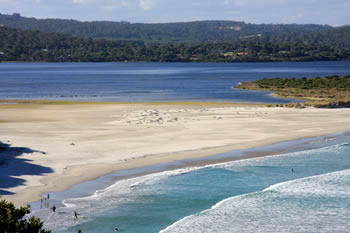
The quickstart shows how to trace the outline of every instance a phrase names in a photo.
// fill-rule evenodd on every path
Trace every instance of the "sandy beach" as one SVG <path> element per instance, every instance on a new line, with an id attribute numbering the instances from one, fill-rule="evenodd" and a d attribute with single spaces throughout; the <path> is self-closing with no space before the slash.
<path id="1" fill-rule="evenodd" d="M 0 198 L 4 198 L 20 205 L 39 199 L 44 192 L 63 191 L 71 186 L 118 170 L 138 167 L 188 158 L 203 157 L 236 149 L 245 149 L 295 139 L 318 136 L 350 130 L 350 109 L 317 109 L 313 108 L 301 109 L 271 108 L 255 105 L 215 104 L 206 103 L 198 104 L 191 103 L 165 104 L 142 103 L 138 104 L 0 104 L 0 139 L 1 145 L 0 174 Z"/>

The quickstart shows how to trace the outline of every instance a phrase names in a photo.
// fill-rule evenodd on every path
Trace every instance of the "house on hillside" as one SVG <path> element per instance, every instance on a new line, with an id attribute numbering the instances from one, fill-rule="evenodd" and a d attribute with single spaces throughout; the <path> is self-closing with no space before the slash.
<path id="1" fill-rule="evenodd" d="M 226 57 L 230 57 L 234 56 L 234 53 L 232 52 L 227 52 L 223 53 L 223 56 Z"/>
<path id="2" fill-rule="evenodd" d="M 238 51 L 237 56 L 245 56 L 249 55 L 249 52 L 245 51 L 246 52 L 239 52 Z"/>
<path id="3" fill-rule="evenodd" d="M 277 53 L 282 54 L 290 54 L 290 51 L 280 51 Z"/>

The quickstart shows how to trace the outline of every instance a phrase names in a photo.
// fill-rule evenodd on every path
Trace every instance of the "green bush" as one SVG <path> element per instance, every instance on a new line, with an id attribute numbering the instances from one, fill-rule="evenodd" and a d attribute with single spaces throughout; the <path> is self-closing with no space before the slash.
<path id="1" fill-rule="evenodd" d="M 25 215 L 30 213 L 30 206 L 24 207 L 16 208 L 13 203 L 8 202 L 3 199 L 0 203 L 0 233 L 48 233 L 52 232 L 42 229 L 43 225 L 39 218 L 32 217 L 28 219 L 24 218 Z"/>
<path id="2" fill-rule="evenodd" d="M 306 77 L 300 79 L 292 78 L 281 79 L 281 78 L 266 79 L 257 80 L 256 82 L 260 88 L 276 88 L 280 89 L 287 88 L 293 88 L 306 90 L 311 89 L 324 89 L 335 88 L 347 90 L 350 90 L 350 80 L 349 76 L 340 77 L 336 75 L 334 76 L 327 76 L 322 78 L 318 77 L 314 78 L 304 78 Z"/>

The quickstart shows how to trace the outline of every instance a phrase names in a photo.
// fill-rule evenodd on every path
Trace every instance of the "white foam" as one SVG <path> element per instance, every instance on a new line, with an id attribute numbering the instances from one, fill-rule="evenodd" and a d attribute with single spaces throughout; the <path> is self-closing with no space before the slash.
<path id="1" fill-rule="evenodd" d="M 307 177 L 301 179 L 289 181 L 270 186 L 270 187 L 264 190 L 265 192 L 268 191 L 277 192 L 281 194 L 288 195 L 301 195 L 308 196 L 312 195 L 316 196 L 343 197 L 350 197 L 350 170 L 344 170 L 337 172 L 329 173 L 317 176 Z"/>
<path id="2" fill-rule="evenodd" d="M 115 208 L 117 205 L 126 203 L 137 199 L 142 194 L 144 186 L 153 187 L 152 185 L 170 177 L 188 173 L 197 170 L 204 168 L 202 167 L 196 167 L 192 168 L 187 168 L 161 172 L 133 178 L 121 180 L 106 188 L 101 190 L 97 190 L 94 194 L 86 197 L 72 198 L 63 200 L 62 203 L 64 207 L 57 208 L 56 213 L 61 213 L 59 214 L 52 215 L 50 210 L 40 210 L 33 213 L 36 217 L 40 217 L 45 223 L 46 227 L 57 230 L 63 230 L 69 227 L 88 221 L 92 218 L 104 213 L 110 209 Z M 83 218 L 76 219 L 72 218 L 73 211 L 77 211 Z"/>
<path id="3" fill-rule="evenodd" d="M 154 184 L 161 182 L 169 177 L 180 175 L 207 168 L 219 168 L 233 170 L 241 169 L 242 167 L 251 165 L 254 166 L 260 163 L 264 163 L 272 158 L 281 157 L 304 156 L 313 153 L 321 153 L 328 151 L 336 153 L 339 148 L 345 145 L 341 144 L 335 146 L 292 153 L 269 156 L 269 157 L 256 158 L 222 163 L 213 165 L 209 165 L 198 167 L 187 168 L 161 172 L 133 178 L 121 180 L 106 188 L 95 192 L 94 194 L 86 197 L 66 199 L 62 202 L 64 207 L 58 208 L 57 212 L 62 213 L 59 218 L 54 216 L 48 215 L 48 211 L 40 211 L 34 214 L 41 218 L 46 224 L 54 229 L 64 229 L 88 220 L 106 212 L 120 204 L 124 204 L 137 199 L 144 192 L 143 188 L 146 186 L 156 188 Z M 288 188 L 281 184 L 274 187 L 273 186 L 264 191 L 284 192 L 287 193 Z M 86 216 L 78 221 L 72 221 L 72 211 L 78 211 L 81 215 Z M 212 207 L 212 209 L 221 208 L 223 204 L 232 199 L 227 199 Z M 306 196 L 310 194 L 305 193 L 305 186 L 301 190 L 293 192 L 301 194 L 303 190 Z M 187 223 L 188 218 L 192 222 L 192 217 L 190 216 L 185 218 Z M 331 188 L 327 191 L 330 196 L 332 191 Z M 233 198 L 238 200 L 244 196 L 235 197 Z M 210 212 L 210 210 L 207 210 L 202 213 Z M 347 191 L 343 190 L 344 196 Z M 161 192 L 163 190 L 157 190 L 157 192 Z M 331 195 L 337 195 L 335 192 Z M 293 190 L 297 190 L 295 186 Z"/>
<path id="4" fill-rule="evenodd" d="M 210 209 L 206 210 L 194 215 L 188 216 L 159 232 L 164 233 L 172 232 L 174 233 L 187 232 L 195 233 L 204 232 L 237 232 L 241 233 L 248 232 L 336 232 L 347 232 L 350 227 L 350 205 L 345 206 L 344 199 L 350 202 L 350 170 L 346 170 L 312 177 L 303 178 L 274 185 L 262 191 L 229 198 L 218 203 Z"/>

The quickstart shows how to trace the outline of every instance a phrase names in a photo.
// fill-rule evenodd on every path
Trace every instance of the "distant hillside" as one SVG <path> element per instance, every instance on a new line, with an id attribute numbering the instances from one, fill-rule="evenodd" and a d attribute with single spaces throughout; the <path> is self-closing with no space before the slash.
<path id="1" fill-rule="evenodd" d="M 187 62 L 234 62 L 277 61 L 310 61 L 333 60 L 350 60 L 350 49 L 336 48 L 312 43 L 308 44 L 295 42 L 291 43 L 273 43 L 262 40 L 254 40 L 250 38 L 246 39 L 216 42 L 180 43 L 149 43 L 125 41 L 94 40 L 90 38 L 76 37 L 67 34 L 51 33 L 46 33 L 38 31 L 27 31 L 0 26 L 0 61 L 64 62 L 69 62 L 90 61 L 94 62 L 115 61 Z"/>
<path id="2" fill-rule="evenodd" d="M 316 34 L 317 33 L 313 33 L 310 35 L 314 36 L 316 42 L 324 44 L 328 46 L 335 47 L 346 48 L 350 48 L 350 26 L 345 26 L 341 27 L 335 28 L 334 29 L 321 32 Z"/>
<path id="3" fill-rule="evenodd" d="M 100 40 L 94 41 L 96 40 L 74 37 L 69 35 L 54 33 L 44 33 L 37 31 L 24 31 L 22 30 L 9 28 L 2 26 L 0 29 L 0 61 L 11 61 L 56 62 L 83 61 L 123 61 L 129 59 L 129 57 L 124 57 L 124 54 L 132 54 L 132 47 L 137 47 L 137 45 L 130 43 L 115 42 Z"/>
<path id="4" fill-rule="evenodd" d="M 264 38 L 259 39 L 259 40 L 263 39 L 271 43 L 287 43 L 291 44 L 296 43 L 310 44 L 321 46 L 326 46 L 334 48 L 340 48 L 344 49 L 346 48 L 350 48 L 350 26 L 343 26 L 341 27 L 333 28 L 325 31 L 317 32 L 301 33 L 297 34 L 293 32 L 291 33 L 283 33 L 276 35 L 267 36 Z"/>
<path id="5" fill-rule="evenodd" d="M 151 24 L 120 22 L 109 22 L 105 21 L 83 22 L 75 20 L 57 19 L 39 19 L 23 17 L 18 14 L 8 15 L 0 14 L 0 24 L 14 28 L 28 30 L 38 30 L 42 32 L 52 32 L 68 34 L 75 36 L 86 37 L 90 37 L 96 39 L 129 40 L 151 42 L 193 42 L 214 41 L 235 40 L 265 36 L 278 35 L 282 33 L 294 33 L 298 35 L 302 33 L 315 32 L 319 32 L 332 29 L 332 26 L 307 24 L 306 25 L 288 24 L 248 24 L 243 22 L 231 21 L 204 21 L 180 23 L 169 23 Z"/>

